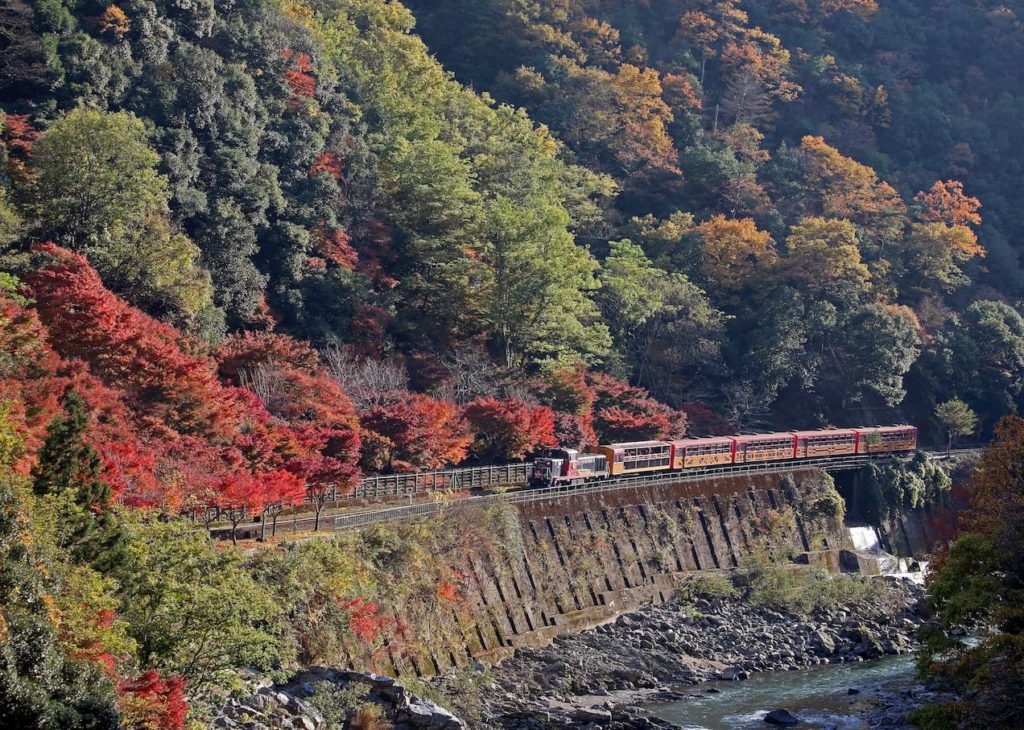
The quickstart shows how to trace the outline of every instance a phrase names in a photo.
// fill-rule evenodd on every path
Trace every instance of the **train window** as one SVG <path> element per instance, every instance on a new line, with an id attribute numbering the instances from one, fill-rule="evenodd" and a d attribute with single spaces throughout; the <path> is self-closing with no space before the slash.
<path id="1" fill-rule="evenodd" d="M 648 455 L 643 458 L 632 458 L 626 461 L 624 466 L 628 470 L 633 470 L 651 468 L 666 466 L 670 465 L 670 459 L 668 455 Z"/>
<path id="2" fill-rule="evenodd" d="M 853 434 L 826 434 L 821 436 L 811 437 L 815 445 L 819 445 L 830 446 L 848 444 L 853 442 L 854 438 Z"/>
<path id="3" fill-rule="evenodd" d="M 791 439 L 774 439 L 770 440 L 758 442 L 748 445 L 748 449 L 764 451 L 769 450 L 776 450 L 791 447 L 793 443 Z"/>

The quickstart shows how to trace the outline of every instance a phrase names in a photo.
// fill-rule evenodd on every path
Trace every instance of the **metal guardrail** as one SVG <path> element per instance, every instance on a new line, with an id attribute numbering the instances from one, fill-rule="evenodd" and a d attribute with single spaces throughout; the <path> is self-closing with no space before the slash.
<path id="1" fill-rule="evenodd" d="M 349 497 L 354 498 L 377 499 L 392 497 L 408 496 L 433 491 L 460 491 L 479 488 L 522 485 L 528 481 L 531 463 L 513 463 L 502 465 L 463 468 L 415 473 L 365 477 Z"/>
<path id="2" fill-rule="evenodd" d="M 860 469 L 870 461 L 882 461 L 894 458 L 908 458 L 911 454 L 875 454 L 871 455 L 848 455 L 795 461 L 761 462 L 754 464 L 727 465 L 615 478 L 576 486 L 569 485 L 532 489 L 519 488 L 499 495 L 453 496 L 450 491 L 462 491 L 458 485 L 469 482 L 458 478 L 464 473 L 475 472 L 474 480 L 476 484 L 492 485 L 498 482 L 505 483 L 517 474 L 524 474 L 530 464 L 519 464 L 451 470 L 415 475 L 393 475 L 385 477 L 371 477 L 366 481 L 380 480 L 378 495 L 389 488 L 388 482 L 426 493 L 428 486 L 440 491 L 450 484 L 446 497 L 440 502 L 422 502 L 403 506 L 367 508 L 339 515 L 322 517 L 320 524 L 325 531 L 350 529 L 408 518 L 435 515 L 453 507 L 472 506 L 489 506 L 503 501 L 507 503 L 526 503 L 626 489 L 637 489 L 654 485 L 694 482 L 719 476 L 766 473 L 780 473 L 807 466 L 835 471 Z M 295 532 L 312 528 L 316 518 L 311 514 L 300 513 L 281 517 L 277 530 Z M 931 458 L 939 461 L 960 455 L 979 452 L 979 448 L 961 447 L 949 451 L 939 450 L 924 452 Z M 259 524 L 249 524 L 238 528 L 238 536 L 243 539 L 253 538 L 263 531 Z M 230 528 L 218 528 L 211 531 L 211 535 L 225 539 L 231 536 Z M 448 475 L 448 479 L 422 477 L 433 474 Z M 415 476 L 421 477 L 418 482 L 411 480 Z"/>
<path id="3" fill-rule="evenodd" d="M 699 481 L 720 476 L 779 473 L 805 467 L 836 471 L 860 469 L 870 462 L 895 458 L 895 454 L 878 454 L 818 458 L 797 461 L 763 462 L 751 464 L 721 466 L 662 473 L 613 478 L 576 486 L 564 485 L 544 488 L 516 490 L 505 494 L 464 497 L 450 503 L 440 502 L 367 510 L 335 517 L 332 526 L 335 531 L 345 530 L 404 519 L 438 514 L 453 506 L 464 507 L 487 507 L 502 503 L 519 504 L 557 499 L 572 496 L 589 495 L 634 488 Z"/>
<path id="4" fill-rule="evenodd" d="M 359 499 L 376 500 L 398 497 L 409 497 L 433 491 L 459 491 L 489 487 L 516 486 L 527 483 L 532 463 L 513 463 L 501 465 L 474 467 L 364 477 L 352 491 L 339 490 L 335 486 L 328 492 L 326 502 L 333 504 L 340 504 L 346 501 Z M 304 503 L 311 503 L 307 498 Z"/>

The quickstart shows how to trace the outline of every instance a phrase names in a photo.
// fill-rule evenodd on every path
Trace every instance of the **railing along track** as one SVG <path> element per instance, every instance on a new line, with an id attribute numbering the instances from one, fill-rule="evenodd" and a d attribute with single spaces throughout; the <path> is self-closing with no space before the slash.
<path id="1" fill-rule="evenodd" d="M 521 504 L 660 485 L 694 482 L 721 477 L 757 474 L 783 473 L 803 468 L 818 468 L 830 471 L 856 470 L 873 461 L 884 461 L 896 458 L 907 458 L 912 454 L 869 454 L 719 466 L 605 479 L 588 483 L 540 488 L 526 488 L 529 463 L 447 470 L 414 474 L 390 475 L 363 479 L 362 493 L 366 499 L 420 495 L 432 492 L 443 496 L 438 501 L 387 507 L 371 507 L 334 516 L 324 515 L 320 521 L 321 528 L 328 531 L 341 531 L 405 519 L 435 515 L 454 508 L 492 506 L 500 503 Z M 315 518 L 307 514 L 281 517 L 279 528 L 291 532 L 314 529 Z M 924 452 L 932 459 L 943 460 L 979 450 L 972 447 Z M 467 489 L 498 486 L 513 487 L 505 493 L 466 496 L 453 494 Z M 240 536 L 252 537 L 259 528 L 249 525 L 239 529 Z M 229 528 L 216 528 L 210 533 L 221 538 L 230 537 Z"/>
<path id="2" fill-rule="evenodd" d="M 895 455 L 890 454 L 859 455 L 723 466 L 614 478 L 576 485 L 560 485 L 552 487 L 513 490 L 504 494 L 463 497 L 456 500 L 367 510 L 333 517 L 333 529 L 339 531 L 399 520 L 438 514 L 453 507 L 489 507 L 500 503 L 517 504 L 555 500 L 573 496 L 581 496 L 667 484 L 687 483 L 725 476 L 740 476 L 756 474 L 782 473 L 799 468 L 819 468 L 831 471 L 856 470 L 873 461 L 892 459 Z"/>

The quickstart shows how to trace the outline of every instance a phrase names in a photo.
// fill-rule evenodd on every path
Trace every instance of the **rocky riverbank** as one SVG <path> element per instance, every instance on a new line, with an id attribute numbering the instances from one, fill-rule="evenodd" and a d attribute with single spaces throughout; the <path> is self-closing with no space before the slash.
<path id="1" fill-rule="evenodd" d="M 310 668 L 281 684 L 260 683 L 243 699 L 231 700 L 220 709 L 214 726 L 247 730 L 349 728 L 385 728 L 414 729 L 505 728 L 509 730 L 539 730 L 546 728 L 626 730 L 675 727 L 639 707 L 718 690 L 693 687 L 709 680 L 744 680 L 754 672 L 786 671 L 825 664 L 859 662 L 915 650 L 914 634 L 927 617 L 922 605 L 923 589 L 911 581 L 882 580 L 878 590 L 859 594 L 859 598 L 799 613 L 751 604 L 749 597 L 696 595 L 674 603 L 643 607 L 593 630 L 560 637 L 544 649 L 520 649 L 513 658 L 486 671 L 467 670 L 433 679 L 427 688 L 440 704 L 415 693 L 391 678 L 345 670 Z M 866 688 L 857 699 L 857 711 L 871 727 L 901 727 L 907 712 L 927 697 L 922 687 L 893 685 Z"/>
<path id="2" fill-rule="evenodd" d="M 805 615 L 755 606 L 743 598 L 696 598 L 690 601 L 643 608 L 620 617 L 614 622 L 576 635 L 560 637 L 544 649 L 524 649 L 492 671 L 492 682 L 479 697 L 483 707 L 473 711 L 485 719 L 481 727 L 518 729 L 599 727 L 626 728 L 672 727 L 647 716 L 634 705 L 679 698 L 686 687 L 712 679 L 743 680 L 753 672 L 782 671 L 838 662 L 858 662 L 913 651 L 915 631 L 926 618 L 922 608 L 923 588 L 909 581 L 888 581 L 878 593 L 836 608 L 816 608 Z M 454 695 L 451 701 L 458 712 L 460 698 Z M 442 687 L 452 679 L 439 678 Z"/>
<path id="3" fill-rule="evenodd" d="M 414 694 L 393 678 L 349 670 L 312 667 L 298 673 L 282 684 L 256 681 L 249 696 L 228 701 L 220 710 L 213 722 L 214 727 L 242 730 L 340 730 L 345 727 L 354 730 L 466 730 L 467 724 L 432 701 Z"/>

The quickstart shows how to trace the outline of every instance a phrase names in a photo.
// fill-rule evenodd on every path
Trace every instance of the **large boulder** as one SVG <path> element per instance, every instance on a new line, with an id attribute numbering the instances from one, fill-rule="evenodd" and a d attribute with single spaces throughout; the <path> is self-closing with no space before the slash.
<path id="1" fill-rule="evenodd" d="M 764 718 L 765 723 L 778 726 L 795 726 L 799 724 L 800 720 L 788 710 L 781 708 L 769 711 Z"/>

